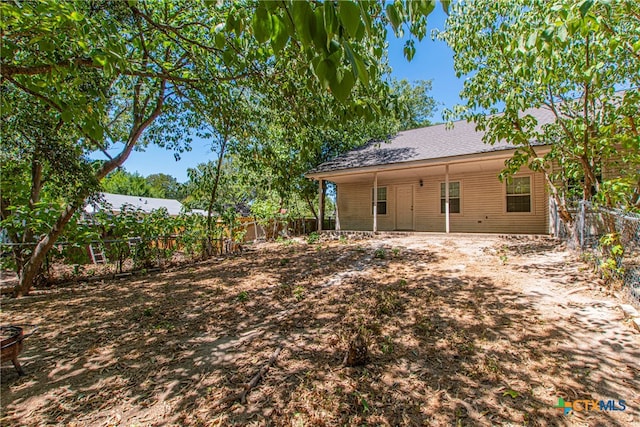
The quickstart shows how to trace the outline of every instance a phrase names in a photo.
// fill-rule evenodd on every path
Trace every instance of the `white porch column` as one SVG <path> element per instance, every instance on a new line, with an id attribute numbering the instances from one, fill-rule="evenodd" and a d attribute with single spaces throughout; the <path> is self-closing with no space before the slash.
<path id="1" fill-rule="evenodd" d="M 335 228 L 336 232 L 341 230 L 339 216 L 339 201 L 338 186 L 336 182 L 335 186 L 335 190 L 336 194 L 335 199 Z"/>
<path id="2" fill-rule="evenodd" d="M 377 232 L 377 204 L 378 200 L 377 195 L 377 172 L 375 172 L 374 175 L 373 199 L 373 233 Z"/>
<path id="3" fill-rule="evenodd" d="M 446 165 L 445 168 L 445 232 L 450 234 L 450 202 L 449 197 L 450 199 L 449 188 L 449 165 Z"/>
<path id="4" fill-rule="evenodd" d="M 323 179 L 318 179 L 319 185 L 319 191 L 318 195 L 319 199 L 318 206 L 317 231 L 319 232 L 323 230 L 322 229 L 323 223 L 322 225 L 324 215 L 323 214 L 324 210 L 323 189 Z"/>

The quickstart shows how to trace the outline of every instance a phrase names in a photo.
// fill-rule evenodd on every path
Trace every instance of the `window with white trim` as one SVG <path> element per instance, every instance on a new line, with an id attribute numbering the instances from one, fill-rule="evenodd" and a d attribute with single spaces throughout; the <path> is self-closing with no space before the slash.
<path id="1" fill-rule="evenodd" d="M 377 187 L 377 215 L 387 215 L 387 187 Z M 372 213 L 373 215 L 374 192 L 373 194 L 374 189 L 372 187 Z"/>
<path id="2" fill-rule="evenodd" d="M 449 182 L 449 213 L 461 213 L 460 182 Z M 440 194 L 441 192 L 440 201 L 441 213 L 444 214 L 445 212 L 446 196 L 445 191 L 446 187 L 444 181 L 440 185 Z"/>
<path id="3" fill-rule="evenodd" d="M 515 213 L 520 212 L 531 212 L 531 178 L 527 176 L 525 177 L 515 177 L 506 183 L 506 211 Z"/>

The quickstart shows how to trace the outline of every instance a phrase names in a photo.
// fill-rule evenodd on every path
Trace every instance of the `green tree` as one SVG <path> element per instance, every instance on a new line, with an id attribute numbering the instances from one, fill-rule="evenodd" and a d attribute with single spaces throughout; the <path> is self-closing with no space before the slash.
<path id="1" fill-rule="evenodd" d="M 5 230 L 11 243 L 11 265 L 19 275 L 23 274 L 24 268 L 34 253 L 35 241 L 45 235 L 55 226 L 58 214 L 66 199 L 75 199 L 83 188 L 93 191 L 98 190 L 98 183 L 94 176 L 94 165 L 82 156 L 82 147 L 69 140 L 69 136 L 79 137 L 78 128 L 67 124 L 54 114 L 49 107 L 33 100 L 30 96 L 10 85 L 2 91 L 0 121 L 2 132 L 0 140 L 0 229 Z M 9 105 L 18 109 L 8 115 Z M 38 270 L 30 279 L 35 280 Z"/>
<path id="2" fill-rule="evenodd" d="M 393 104 L 385 105 L 385 100 L 380 101 L 378 108 L 387 114 L 375 123 L 359 118 L 351 118 L 337 106 L 331 106 L 332 100 L 317 97 L 305 99 L 304 106 L 311 114 L 300 116 L 308 119 L 299 119 L 297 113 L 284 105 L 263 111 L 263 120 L 257 125 L 258 129 L 250 143 L 234 147 L 236 159 L 241 162 L 241 169 L 252 172 L 247 176 L 254 180 L 252 185 L 261 188 L 269 189 L 269 199 L 276 198 L 281 209 L 286 209 L 289 204 L 295 205 L 297 200 L 304 200 L 312 214 L 317 218 L 320 214 L 315 208 L 318 192 L 313 182 L 305 178 L 304 174 L 319 164 L 372 139 L 384 140 L 397 131 L 397 122 L 395 118 Z M 320 118 L 321 115 L 333 116 Z M 330 127 L 322 123 L 331 123 Z"/>
<path id="3" fill-rule="evenodd" d="M 214 209 L 217 215 L 229 208 L 233 208 L 239 212 L 246 211 L 252 202 L 256 199 L 261 188 L 256 187 L 252 183 L 257 182 L 255 178 L 250 176 L 252 172 L 241 168 L 241 162 L 228 155 L 218 170 L 219 159 L 199 164 L 194 168 L 189 168 L 187 172 L 190 180 L 185 184 L 188 195 L 184 202 L 189 208 L 207 210 L 210 204 L 215 178 L 220 175 Z"/>
<path id="4" fill-rule="evenodd" d="M 195 181 L 201 183 L 196 191 L 200 192 L 206 188 L 208 192 L 206 208 L 207 214 L 207 228 L 212 232 L 214 228 L 213 217 L 214 209 L 219 214 L 230 211 L 219 202 L 219 189 L 225 178 L 223 175 L 225 162 L 230 151 L 239 144 L 245 144 L 253 127 L 254 117 L 262 101 L 261 97 L 255 95 L 260 89 L 253 90 L 247 87 L 238 88 L 235 84 L 215 84 L 210 91 L 221 95 L 215 98 L 210 98 L 197 93 L 190 93 L 189 98 L 195 107 L 205 119 L 205 129 L 199 135 L 210 139 L 213 151 L 217 153 L 218 157 L 214 169 L 210 163 L 190 173 Z M 210 182 L 203 183 L 198 172 L 202 172 Z"/>
<path id="5" fill-rule="evenodd" d="M 431 80 L 421 80 L 411 83 L 404 79 L 392 83 L 391 92 L 398 98 L 397 102 L 400 107 L 398 115 L 400 122 L 399 126 L 400 130 L 408 130 L 428 126 L 432 124 L 429 119 L 434 113 L 437 103 L 434 98 L 428 95 L 432 88 L 432 84 Z"/>
<path id="6" fill-rule="evenodd" d="M 170 175 L 162 173 L 155 174 L 152 174 L 146 177 L 147 184 L 153 189 L 154 193 L 158 195 L 157 197 L 170 199 L 183 200 L 186 195 L 182 184 L 178 182 L 176 178 Z"/>
<path id="7" fill-rule="evenodd" d="M 110 193 L 146 197 L 153 197 L 164 198 L 164 191 L 150 185 L 147 179 L 142 176 L 138 173 L 130 173 L 123 169 L 119 169 L 112 172 L 105 177 L 101 184 L 104 191 Z"/>
<path id="8" fill-rule="evenodd" d="M 317 216 L 315 205 L 317 190 L 312 182 L 303 177 L 306 172 L 320 163 L 372 139 L 384 139 L 397 131 L 401 113 L 403 118 L 415 117 L 427 111 L 427 105 L 436 103 L 426 93 L 426 84 L 421 85 L 422 90 L 416 90 L 408 83 L 388 91 L 383 90 L 378 93 L 367 88 L 359 88 L 357 95 L 364 105 L 375 104 L 382 118 L 373 123 L 359 115 L 352 117 L 349 113 L 349 108 L 327 93 L 308 92 L 308 81 L 300 71 L 292 74 L 288 71 L 296 66 L 296 58 L 292 57 L 274 68 L 279 80 L 275 91 L 265 91 L 257 100 L 242 92 L 228 97 L 228 103 L 198 98 L 199 108 L 205 110 L 215 151 L 218 155 L 215 168 L 213 163 L 203 164 L 190 171 L 190 203 L 209 211 L 224 212 L 226 207 L 233 206 L 239 207 L 257 203 L 266 206 L 279 206 L 272 212 L 296 212 L 298 216 L 312 214 Z M 209 202 L 203 206 L 206 192 Z M 306 207 L 300 211 L 300 200 Z M 261 208 L 261 215 L 268 210 Z"/>
<path id="9" fill-rule="evenodd" d="M 461 96 L 467 102 L 459 111 L 463 117 L 476 122 L 480 130 L 486 131 L 485 142 L 491 144 L 505 139 L 516 145 L 517 149 L 502 175 L 506 179 L 524 165 L 544 173 L 551 193 L 560 208 L 560 215 L 564 222 L 571 224 L 574 219 L 569 206 L 572 184 L 578 183 L 581 188 L 580 199 L 598 201 L 609 207 L 625 206 L 638 208 L 638 195 L 640 191 L 640 141 L 637 126 L 640 78 L 640 5 L 634 1 L 613 2 L 585 0 L 579 1 L 556 0 L 552 2 L 506 2 L 476 1 L 453 6 L 445 31 L 438 35 L 455 50 L 455 68 L 458 76 L 467 76 Z M 539 107 L 548 109 L 553 118 L 552 124 L 542 125 L 527 110 Z M 538 142 L 551 143 L 551 151 L 543 156 L 536 146 Z M 484 111 L 495 113 L 502 108 L 502 114 L 487 116 Z M 617 169 L 618 175 L 610 176 Z"/>
<path id="10" fill-rule="evenodd" d="M 259 93 L 275 93 L 284 87 L 289 77 L 308 81 L 305 92 L 331 94 L 351 114 L 372 120 L 381 112 L 376 103 L 353 96 L 358 87 L 367 87 L 374 91 L 382 86 L 382 70 L 378 65 L 385 54 L 386 26 L 389 22 L 397 34 L 405 29 L 419 39 L 426 34 L 426 15 L 435 7 L 432 2 L 395 1 L 392 5 L 381 2 L 285 2 L 197 3 L 186 0 L 168 0 L 161 2 L 86 2 L 44 0 L 36 2 L 5 1 L 0 4 L 3 39 L 0 66 L 3 114 L 9 116 L 8 123 L 18 123 L 32 111 L 45 110 L 49 122 L 41 131 L 57 130 L 56 134 L 68 149 L 70 170 L 83 170 L 70 183 L 87 183 L 64 186 L 68 190 L 58 206 L 58 217 L 44 234 L 25 233 L 35 244 L 19 269 L 20 282 L 15 291 L 18 296 L 29 291 L 45 257 L 85 199 L 98 189 L 98 183 L 112 171 L 123 165 L 133 149 L 152 143 L 179 152 L 188 148 L 187 130 L 197 128 L 203 121 L 189 95 L 199 93 L 215 99 L 219 94 L 211 91 L 218 83 L 229 82 L 240 87 L 246 86 Z M 9 220 L 16 205 L 29 206 L 29 195 L 44 190 L 47 183 L 34 173 L 20 198 L 2 199 L 3 219 Z M 21 144 L 34 146 L 35 142 L 12 127 L 3 129 L 3 139 L 9 147 Z M 10 163 L 22 170 L 32 169 L 28 159 L 9 149 Z M 96 165 L 86 160 L 88 154 L 100 150 L 106 154 L 107 160 Z M 284 75 L 276 73 L 285 68 L 284 61 L 293 64 Z M 108 156 L 107 148 L 118 148 L 118 155 Z M 407 45 L 406 54 L 411 58 L 412 46 Z"/>
<path id="11" fill-rule="evenodd" d="M 401 130 L 428 123 L 427 117 L 433 113 L 435 102 L 427 93 L 431 82 L 423 81 L 413 84 L 403 81 L 394 83 L 389 91 L 370 91 L 365 88 L 359 88 L 356 93 L 363 103 L 375 104 L 380 112 L 378 119 L 373 122 L 362 116 L 351 116 L 348 110 L 329 96 L 309 95 L 303 98 L 304 92 L 294 90 L 292 95 L 299 101 L 295 103 L 280 95 L 267 106 L 255 114 L 255 131 L 251 143 L 240 145 L 237 157 L 243 164 L 242 169 L 253 171 L 252 177 L 261 179 L 254 185 L 277 192 L 283 209 L 288 205 L 297 206 L 299 200 L 305 201 L 310 213 L 318 219 L 321 213 L 315 208 L 318 195 L 317 184 L 305 178 L 305 173 L 322 163 L 372 140 L 384 141 Z"/>
<path id="12" fill-rule="evenodd" d="M 175 92 L 166 89 L 197 80 L 189 74 L 198 72 L 202 62 L 195 41 L 188 46 L 175 40 L 175 34 L 158 29 L 158 23 L 169 19 L 165 8 L 139 10 L 132 4 L 114 2 L 99 4 L 67 2 L 10 3 L 1 3 L 3 18 L 3 48 L 2 65 L 3 105 L 12 126 L 20 121 L 19 117 L 29 115 L 15 100 L 23 99 L 46 110 L 59 132 L 69 129 L 66 143 L 73 158 L 68 164 L 86 165 L 85 156 L 88 152 L 113 145 L 121 147 L 120 153 L 97 166 L 85 181 L 95 186 L 82 185 L 67 193 L 58 209 L 59 214 L 47 233 L 37 235 L 28 231 L 22 234 L 32 238 L 35 245 L 20 262 L 20 284 L 15 288 L 18 295 L 28 292 L 46 255 L 87 196 L 97 189 L 97 182 L 123 163 L 136 146 L 154 142 L 160 145 L 181 149 L 179 128 L 191 117 Z M 230 64 L 223 64 L 215 57 L 206 57 L 209 66 L 199 77 L 225 79 L 247 71 L 245 66 L 240 72 Z M 35 145 L 33 140 L 8 127 L 3 136 L 10 136 L 9 145 Z M 40 174 L 34 173 L 25 195 L 37 193 L 45 186 Z M 175 20 L 193 18 L 186 5 L 174 4 L 171 9 L 179 15 L 171 15 Z M 3 218 L 11 217 L 14 200 L 7 200 L 3 190 Z M 13 156 L 19 168 L 26 167 L 21 156 Z M 20 94 L 11 98 L 4 95 L 8 92 Z M 210 77 L 207 72 L 219 73 Z"/>

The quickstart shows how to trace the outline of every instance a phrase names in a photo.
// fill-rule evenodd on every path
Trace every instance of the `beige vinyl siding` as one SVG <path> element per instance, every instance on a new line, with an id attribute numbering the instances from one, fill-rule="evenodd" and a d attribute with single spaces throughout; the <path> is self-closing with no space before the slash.
<path id="1" fill-rule="evenodd" d="M 531 176 L 531 212 L 523 213 L 506 213 L 506 185 L 497 179 L 499 170 L 478 173 L 460 174 L 450 174 L 449 182 L 460 182 L 461 200 L 461 213 L 450 213 L 450 232 L 509 233 L 515 234 L 526 233 L 543 234 L 548 232 L 548 203 L 543 175 L 525 171 L 516 176 Z M 397 185 L 413 184 L 414 192 L 414 231 L 445 232 L 445 215 L 440 212 L 440 183 L 445 181 L 445 175 L 423 177 L 423 186 L 413 181 L 388 179 L 380 180 L 378 186 L 387 186 L 388 214 L 378 216 L 378 230 L 385 231 L 395 230 L 395 189 Z M 359 184 L 338 184 L 341 229 L 347 230 L 371 230 L 373 222 L 371 211 L 371 186 Z"/>
<path id="2" fill-rule="evenodd" d="M 619 153 L 607 160 L 607 162 L 602 165 L 602 180 L 604 181 L 619 178 L 626 175 L 625 172 L 625 164 L 623 160 L 623 155 Z"/>
<path id="3" fill-rule="evenodd" d="M 345 230 L 355 230 L 359 231 L 368 230 L 372 230 L 373 225 L 372 204 L 372 195 L 373 181 L 371 185 L 355 184 L 340 184 L 338 187 L 338 207 L 339 211 L 341 228 Z M 377 221 L 379 230 L 393 230 L 395 221 L 395 190 L 394 186 L 378 185 L 378 187 L 387 187 L 387 215 L 378 215 Z"/>
<path id="4" fill-rule="evenodd" d="M 619 152 L 613 155 L 601 164 L 601 177 L 603 181 L 614 179 L 625 175 L 625 163 L 623 160 L 623 155 Z M 552 171 L 556 172 L 560 170 L 560 166 L 558 160 L 553 160 L 551 165 Z M 563 185 L 563 183 L 557 180 L 553 183 L 559 187 Z M 619 151 L 623 148 L 618 147 Z"/>

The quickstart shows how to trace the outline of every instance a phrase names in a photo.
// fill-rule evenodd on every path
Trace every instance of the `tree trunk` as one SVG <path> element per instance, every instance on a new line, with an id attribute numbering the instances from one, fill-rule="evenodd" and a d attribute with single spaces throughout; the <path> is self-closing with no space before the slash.
<path id="1" fill-rule="evenodd" d="M 216 175 L 210 198 L 208 207 L 207 228 L 208 232 L 212 231 L 211 223 L 213 207 L 217 198 L 217 192 L 219 185 L 220 178 L 224 156 L 228 139 L 228 129 L 227 129 L 224 136 L 221 144 L 220 151 L 218 159 L 216 171 Z"/>
<path id="2" fill-rule="evenodd" d="M 606 202 L 607 212 L 602 214 L 603 221 L 610 236 L 606 245 L 602 240 L 602 247 L 603 255 L 616 260 L 616 264 L 623 258 L 625 248 L 622 242 L 620 234 L 616 225 L 615 217 L 611 213 L 610 209 L 614 209 L 614 205 L 609 194 L 605 196 Z"/>
<path id="3" fill-rule="evenodd" d="M 67 206 L 58 218 L 49 233 L 40 239 L 29 259 L 23 266 L 19 276 L 19 282 L 14 288 L 14 293 L 16 297 L 27 295 L 33 286 L 36 278 L 46 258 L 48 252 L 53 246 L 77 210 L 79 206 L 83 206 L 85 198 L 89 196 L 89 191 L 82 191 L 78 196 L 77 200 Z M 98 181 L 102 180 L 107 174 L 124 163 L 137 143 L 142 133 L 160 114 L 163 108 L 166 85 L 166 81 L 162 80 L 160 84 L 155 105 L 147 118 L 143 117 L 144 111 L 139 111 L 139 104 L 146 106 L 150 98 L 140 101 L 138 88 L 134 100 L 134 121 L 126 143 L 122 150 L 118 155 L 107 162 L 96 172 L 95 177 Z"/>
<path id="4" fill-rule="evenodd" d="M 70 204 L 58 219 L 49 233 L 38 242 L 30 258 L 22 267 L 19 277 L 19 282 L 14 289 L 14 293 L 16 297 L 27 295 L 32 287 L 45 259 L 48 252 L 53 246 L 58 238 L 62 233 L 65 227 L 71 219 L 78 208 Z"/>
<path id="5" fill-rule="evenodd" d="M 305 194 L 305 199 L 316 221 L 318 221 L 318 215 L 314 205 L 310 198 L 306 195 Z"/>

